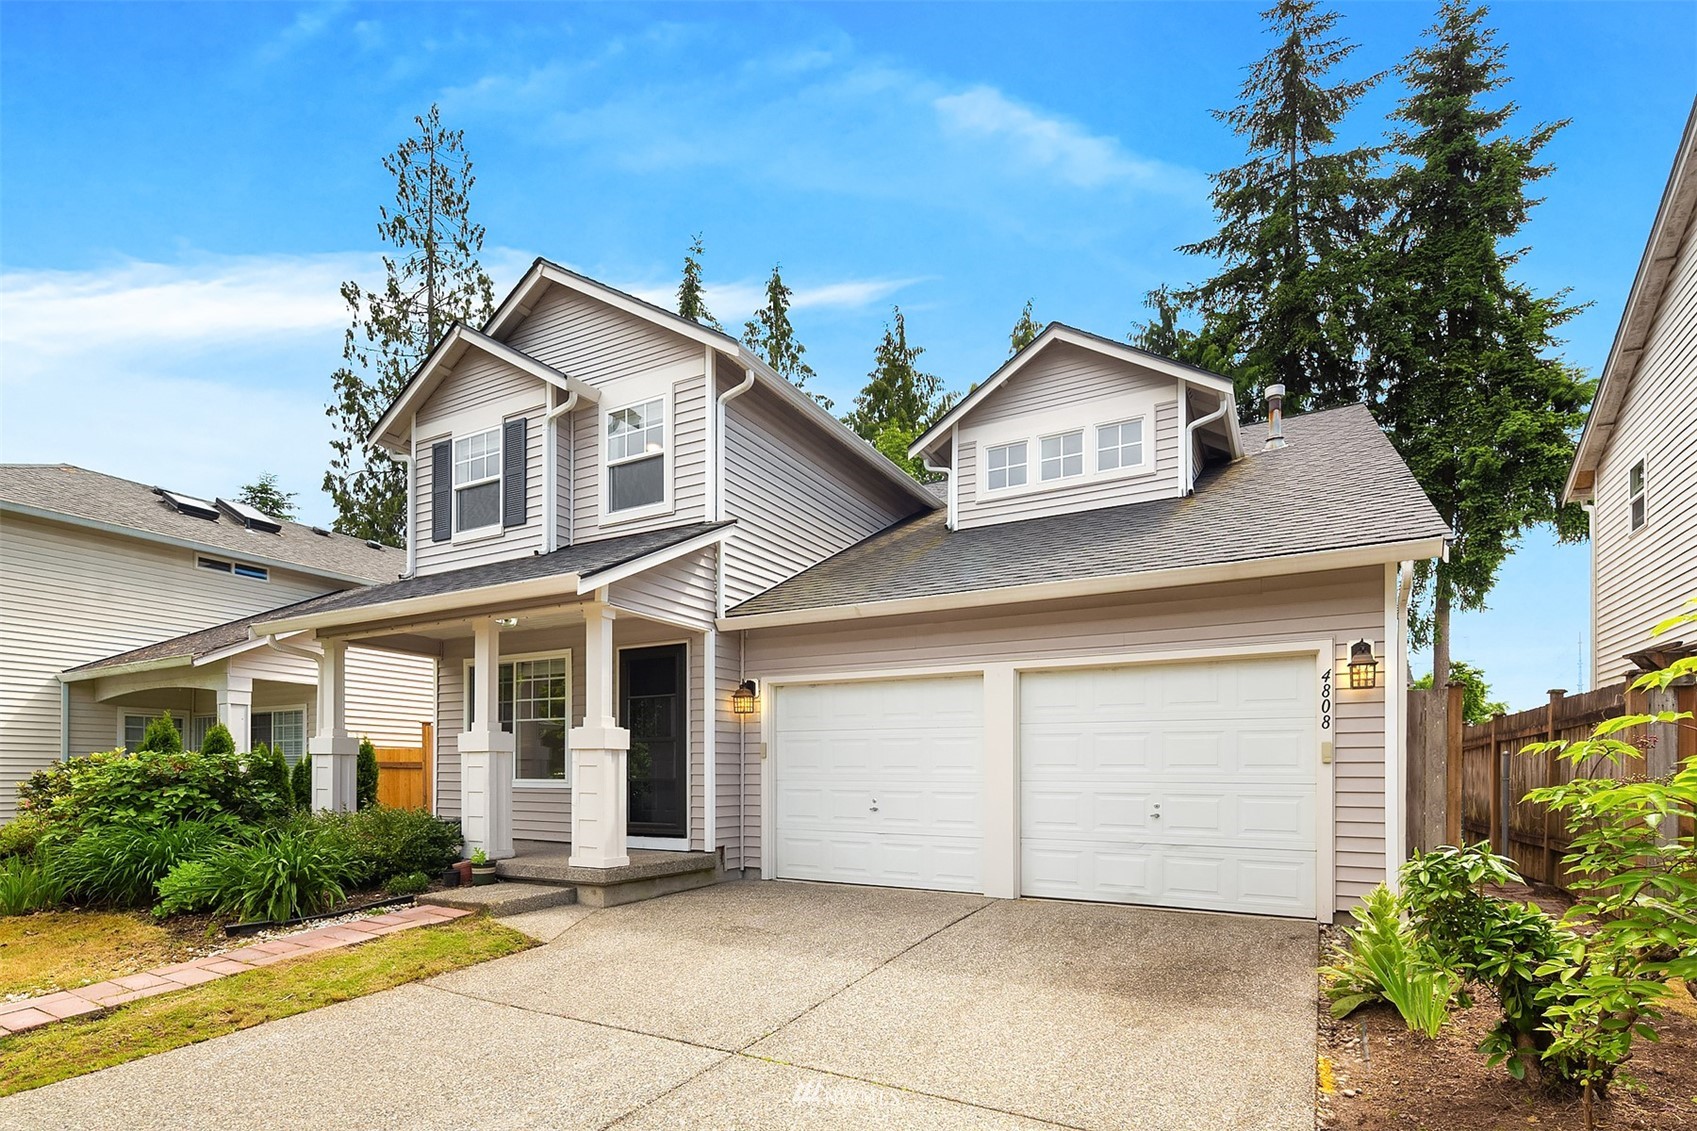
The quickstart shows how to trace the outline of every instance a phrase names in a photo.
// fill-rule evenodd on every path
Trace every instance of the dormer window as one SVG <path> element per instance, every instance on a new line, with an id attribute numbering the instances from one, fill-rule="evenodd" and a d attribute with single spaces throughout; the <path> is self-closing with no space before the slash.
<path id="1" fill-rule="evenodd" d="M 1097 471 L 1109 471 L 1141 467 L 1144 463 L 1143 418 L 1097 426 Z"/>
<path id="2" fill-rule="evenodd" d="M 501 492 L 502 446 L 501 428 L 497 427 L 453 440 L 454 532 L 459 533 L 499 530 L 502 522 L 502 497 Z"/>
<path id="3" fill-rule="evenodd" d="M 1041 450 L 1040 477 L 1045 482 L 1082 475 L 1084 470 L 1083 457 L 1083 432 L 1079 430 L 1041 438 Z"/>
<path id="4" fill-rule="evenodd" d="M 665 401 L 658 398 L 644 403 L 608 412 L 606 429 L 607 511 L 611 513 L 663 506 L 666 499 L 665 449 Z"/>
<path id="5" fill-rule="evenodd" d="M 997 490 L 1026 485 L 1027 479 L 1027 444 L 1024 440 L 1011 443 L 991 446 L 987 449 L 987 468 L 986 483 L 987 489 Z"/>

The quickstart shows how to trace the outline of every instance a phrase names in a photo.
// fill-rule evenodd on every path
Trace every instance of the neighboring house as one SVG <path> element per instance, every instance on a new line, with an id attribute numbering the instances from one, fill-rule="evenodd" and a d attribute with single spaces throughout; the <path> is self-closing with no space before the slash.
<path id="1" fill-rule="evenodd" d="M 1639 669 L 1630 656 L 1650 649 L 1652 626 L 1679 611 L 1684 601 L 1697 593 L 1697 242 L 1692 236 L 1697 204 L 1697 110 L 1690 116 L 1581 439 L 1565 491 L 1565 501 L 1583 503 L 1589 512 L 1592 553 L 1592 687 L 1609 686 Z M 1687 630 L 1682 636 L 1688 649 L 1697 635 Z"/>
<path id="2" fill-rule="evenodd" d="M 17 781 L 65 757 L 138 744 L 147 720 L 169 711 L 192 747 L 215 721 L 228 725 L 240 750 L 263 740 L 297 759 L 316 724 L 313 704 L 318 662 L 311 647 L 250 638 L 245 618 L 291 602 L 394 578 L 404 566 L 404 552 L 266 516 L 223 500 L 210 502 L 67 465 L 0 465 L 0 819 L 14 814 Z M 382 744 L 417 746 L 422 724 L 431 720 L 432 663 L 354 650 L 349 661 L 348 726 Z"/>
<path id="3" fill-rule="evenodd" d="M 1364 407 L 1290 419 L 1285 438 L 1241 437 L 1229 381 L 1077 330 L 1051 325 L 914 446 L 948 481 L 940 493 L 916 483 L 732 339 L 545 261 L 538 261 L 481 332 L 460 326 L 444 337 L 379 423 L 371 442 L 412 469 L 407 578 L 311 599 L 253 620 L 249 635 L 296 634 L 323 649 L 313 764 L 319 805 L 347 806 L 354 781 L 346 657 L 356 646 L 436 661 L 436 806 L 494 858 L 514 854 L 516 841 L 570 842 L 574 866 L 615 869 L 634 847 L 706 850 L 762 876 L 1108 900 L 1330 919 L 1401 860 L 1404 608 L 1412 563 L 1442 552 L 1445 528 Z M 1372 677 L 1353 689 L 1346 664 L 1357 641 L 1375 652 Z"/>

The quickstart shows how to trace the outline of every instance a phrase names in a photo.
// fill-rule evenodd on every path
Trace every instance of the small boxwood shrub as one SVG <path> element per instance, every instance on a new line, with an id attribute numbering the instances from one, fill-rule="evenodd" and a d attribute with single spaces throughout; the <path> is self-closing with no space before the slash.
<path id="1" fill-rule="evenodd" d="M 362 738 L 359 746 L 356 764 L 356 787 L 357 809 L 364 810 L 376 804 L 379 776 L 379 767 L 374 747 L 368 738 Z"/>
<path id="2" fill-rule="evenodd" d="M 48 827 L 47 822 L 39 815 L 29 812 L 24 812 L 12 821 L 0 827 L 0 857 L 20 856 L 27 859 L 34 856 L 37 846 Z"/>
<path id="3" fill-rule="evenodd" d="M 20 856 L 11 856 L 0 860 L 0 916 L 20 915 L 53 907 L 61 901 L 63 894 L 61 887 L 45 864 L 28 860 Z"/>
<path id="4" fill-rule="evenodd" d="M 311 756 L 303 754 L 292 768 L 290 778 L 294 804 L 300 811 L 310 811 L 312 807 L 312 785 Z"/>
<path id="5" fill-rule="evenodd" d="M 458 824 L 435 817 L 421 809 L 403 809 L 378 806 L 352 813 L 315 815 L 312 820 L 322 835 L 343 852 L 351 863 L 350 881 L 357 885 L 367 885 L 392 876 L 421 872 L 427 876 L 436 875 L 458 859 L 462 838 Z"/>
<path id="6" fill-rule="evenodd" d="M 285 803 L 279 808 L 286 810 L 293 807 L 293 788 L 289 768 L 282 751 L 260 743 L 243 758 L 244 770 L 257 786 L 261 786 Z"/>
<path id="7" fill-rule="evenodd" d="M 221 840 L 218 828 L 194 821 L 161 826 L 97 826 L 50 853 L 49 870 L 66 895 L 85 903 L 143 907 L 153 901 L 156 886 L 177 864 L 209 854 Z"/>
<path id="8" fill-rule="evenodd" d="M 184 750 L 181 736 L 168 712 L 148 722 L 138 752 L 179 753 Z"/>
<path id="9" fill-rule="evenodd" d="M 394 896 L 416 895 L 427 891 L 432 883 L 431 877 L 423 872 L 413 872 L 408 874 L 394 876 L 384 883 L 383 887 L 386 892 Z"/>
<path id="10" fill-rule="evenodd" d="M 223 723 L 215 723 L 207 732 L 201 742 L 200 751 L 203 755 L 227 755 L 236 753 L 233 735 Z"/>

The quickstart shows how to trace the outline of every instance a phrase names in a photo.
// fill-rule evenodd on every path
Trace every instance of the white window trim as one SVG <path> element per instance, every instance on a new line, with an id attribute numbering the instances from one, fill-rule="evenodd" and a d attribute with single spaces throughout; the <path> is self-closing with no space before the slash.
<path id="1" fill-rule="evenodd" d="M 1032 451 L 1040 442 L 1026 437 L 1016 437 L 1008 440 L 982 444 L 981 493 L 1000 497 L 1005 495 L 1022 493 L 1030 489 L 1033 482 Z M 1024 459 L 1021 465 L 1025 473 L 1025 483 L 995 487 L 989 485 L 991 450 L 1019 445 L 1025 445 Z M 1010 463 L 1009 468 L 1015 466 Z"/>
<path id="2" fill-rule="evenodd" d="M 449 437 L 450 454 L 449 458 L 452 544 L 480 541 L 501 536 L 504 530 L 501 511 L 504 507 L 505 495 L 504 475 L 505 459 L 505 420 L 488 427 L 477 427 L 451 433 Z M 461 484 L 457 479 L 457 446 L 459 442 L 493 432 L 496 439 L 496 474 Z M 462 489 L 490 483 L 497 483 L 497 496 L 501 503 L 495 523 L 462 531 L 459 527 L 459 496 Z"/>
<path id="3" fill-rule="evenodd" d="M 126 718 L 140 716 L 150 722 L 162 714 L 171 714 L 174 724 L 180 717 L 184 724 L 178 731 L 186 740 L 188 726 L 192 724 L 193 711 L 184 712 L 180 716 L 178 708 L 134 708 L 120 705 L 117 709 L 116 724 L 116 739 L 114 749 L 127 748 L 126 727 Z"/>
<path id="4" fill-rule="evenodd" d="M 566 712 L 565 723 L 568 734 L 563 779 L 534 779 L 519 776 L 519 764 L 516 747 L 514 752 L 512 781 L 515 788 L 536 789 L 571 789 L 572 759 L 568 732 L 574 727 L 575 702 L 574 697 L 575 671 L 572 663 L 573 652 L 569 649 L 499 655 L 498 659 L 500 664 L 524 661 L 564 659 L 566 670 Z M 468 657 L 462 660 L 461 709 L 462 731 L 470 730 L 472 725 L 471 671 L 474 665 L 474 658 Z"/>
<path id="5" fill-rule="evenodd" d="M 1082 480 L 1087 474 L 1092 454 L 1088 440 L 1088 434 L 1092 432 L 1094 426 L 1065 428 L 1057 431 L 1051 431 L 1038 436 L 1035 448 L 1037 456 L 1037 483 L 1056 485 L 1072 480 Z M 1042 448 L 1044 441 L 1051 439 L 1060 439 L 1073 434 L 1080 435 L 1080 472 L 1073 475 L 1066 474 L 1064 470 L 1065 459 L 1064 448 L 1061 459 L 1063 470 L 1061 474 L 1052 479 L 1043 477 L 1042 470 L 1044 459 Z M 1028 483 L 1032 480 L 1028 474 Z"/>
<path id="6" fill-rule="evenodd" d="M 597 453 L 600 483 L 599 498 L 600 510 L 598 527 L 609 527 L 674 513 L 675 507 L 673 486 L 676 467 L 676 435 L 673 391 L 669 383 L 665 388 L 616 404 L 605 406 L 598 415 Z M 614 413 L 656 402 L 660 403 L 662 434 L 662 499 L 657 503 L 613 512 L 610 507 L 611 479 L 609 468 L 614 465 L 608 461 L 608 420 Z M 650 457 L 642 455 L 627 457 L 617 462 L 621 464 Z"/>
<path id="7" fill-rule="evenodd" d="M 1630 464 L 1627 469 L 1626 484 L 1626 514 L 1629 537 L 1636 536 L 1650 527 L 1649 492 L 1650 479 L 1648 458 L 1641 457 Z M 1633 525 L 1633 503 L 1639 499 L 1643 500 L 1644 521 L 1637 525 Z M 1642 467 L 1642 490 L 1635 495 L 1632 489 L 1632 471 Z"/>
<path id="8" fill-rule="evenodd" d="M 979 439 L 977 443 L 981 454 L 974 492 L 974 505 L 992 504 L 1004 499 L 1103 482 L 1141 478 L 1156 475 L 1153 428 L 1154 410 L 1027 434 Z M 1139 464 L 1104 470 L 1099 469 L 1099 428 L 1141 421 L 1143 430 L 1143 460 Z M 1042 440 L 1080 431 L 1084 432 L 1083 473 L 1045 480 L 1041 476 Z M 1027 445 L 1027 481 L 1022 485 L 992 488 L 989 484 L 989 449 L 1023 442 Z"/>
<path id="9" fill-rule="evenodd" d="M 1095 458 L 1088 461 L 1098 478 L 1125 478 L 1151 474 L 1155 471 L 1153 456 L 1155 444 L 1151 420 L 1153 414 L 1138 414 L 1117 419 L 1097 422 L 1090 427 L 1092 438 L 1090 455 Z M 1100 471 L 1099 464 L 1101 447 L 1099 430 L 1104 427 L 1123 426 L 1134 422 L 1140 424 L 1142 457 L 1139 463 Z"/>
<path id="10" fill-rule="evenodd" d="M 301 758 L 310 756 L 310 742 L 313 736 L 312 719 L 308 704 L 301 703 L 297 704 L 283 704 L 250 708 L 250 746 L 251 744 L 251 719 L 259 715 L 272 715 L 277 713 L 300 712 L 302 719 L 302 745 Z"/>

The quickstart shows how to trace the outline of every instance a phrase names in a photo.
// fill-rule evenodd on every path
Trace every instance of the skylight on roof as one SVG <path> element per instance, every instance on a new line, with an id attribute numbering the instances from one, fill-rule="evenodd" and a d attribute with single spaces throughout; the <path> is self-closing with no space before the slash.
<path id="1" fill-rule="evenodd" d="M 220 513 L 214 504 L 192 496 L 156 487 L 155 491 L 180 513 L 191 516 L 216 521 Z"/>
<path id="2" fill-rule="evenodd" d="M 282 531 L 280 521 L 247 504 L 219 497 L 216 501 L 218 505 L 226 510 L 250 529 L 274 533 Z"/>

